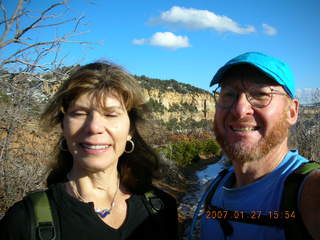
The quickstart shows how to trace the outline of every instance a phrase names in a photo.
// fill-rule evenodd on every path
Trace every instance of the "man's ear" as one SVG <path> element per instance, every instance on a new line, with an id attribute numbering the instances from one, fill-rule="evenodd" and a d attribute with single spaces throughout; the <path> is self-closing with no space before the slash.
<path id="1" fill-rule="evenodd" d="M 298 119 L 299 109 L 299 101 L 296 99 L 290 99 L 288 109 L 288 115 L 287 120 L 290 126 L 292 126 L 296 123 Z"/>

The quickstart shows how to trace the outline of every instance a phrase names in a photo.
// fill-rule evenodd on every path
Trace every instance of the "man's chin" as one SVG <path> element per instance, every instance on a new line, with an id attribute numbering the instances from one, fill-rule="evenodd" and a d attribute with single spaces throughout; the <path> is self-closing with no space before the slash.
<path id="1" fill-rule="evenodd" d="M 251 145 L 240 143 L 231 144 L 227 144 L 225 143 L 223 148 L 225 153 L 228 157 L 228 158 L 238 162 L 250 162 L 260 158 L 261 157 L 261 152 L 259 146 L 255 145 Z"/>

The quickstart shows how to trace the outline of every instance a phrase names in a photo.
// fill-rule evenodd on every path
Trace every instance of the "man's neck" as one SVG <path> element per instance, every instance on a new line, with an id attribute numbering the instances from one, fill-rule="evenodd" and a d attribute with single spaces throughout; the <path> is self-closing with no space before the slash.
<path id="1" fill-rule="evenodd" d="M 272 149 L 268 154 L 261 158 L 253 161 L 247 162 L 237 162 L 236 160 L 232 161 L 235 171 L 235 175 L 236 181 L 234 187 L 237 188 L 245 186 L 258 180 L 270 173 L 281 163 L 288 151 L 287 143 L 285 142 Z"/>

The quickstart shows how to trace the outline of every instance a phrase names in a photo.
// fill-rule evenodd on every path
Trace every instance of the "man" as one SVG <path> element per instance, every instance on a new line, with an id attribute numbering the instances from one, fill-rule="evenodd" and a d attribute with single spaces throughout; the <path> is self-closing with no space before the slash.
<path id="1" fill-rule="evenodd" d="M 216 110 L 214 122 L 214 132 L 224 154 L 233 163 L 231 167 L 215 179 L 204 196 L 201 204 L 205 203 L 205 210 L 200 221 L 200 235 L 202 240 L 213 239 L 310 239 L 320 239 L 320 171 L 316 169 L 307 174 L 298 189 L 294 193 L 294 197 L 286 200 L 288 203 L 293 202 L 297 199 L 297 206 L 294 205 L 294 209 L 281 209 L 284 200 L 282 198 L 287 189 L 285 182 L 294 171 L 309 161 L 298 154 L 297 150 L 288 150 L 288 136 L 289 128 L 297 122 L 299 106 L 298 100 L 294 98 L 294 82 L 292 73 L 288 66 L 276 58 L 255 52 L 249 52 L 236 57 L 228 62 L 216 73 L 211 82 L 210 86 L 218 84 L 214 94 L 216 102 Z M 289 225 L 290 221 L 295 223 L 297 225 Z M 290 229 L 291 235 L 286 232 Z"/>

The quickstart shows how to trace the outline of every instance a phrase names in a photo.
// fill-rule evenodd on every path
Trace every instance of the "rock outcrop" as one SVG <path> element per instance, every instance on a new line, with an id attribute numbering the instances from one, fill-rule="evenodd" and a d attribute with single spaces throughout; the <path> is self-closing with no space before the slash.
<path id="1" fill-rule="evenodd" d="M 157 111 L 157 109 L 152 110 L 154 118 L 161 121 L 167 122 L 172 119 L 176 119 L 178 121 L 183 121 L 188 119 L 192 119 L 197 122 L 204 120 L 212 120 L 214 115 L 214 101 L 213 96 L 209 93 L 182 93 L 171 91 L 161 91 L 157 89 L 144 89 L 144 91 L 147 101 L 153 100 L 157 103 L 162 105 L 162 111 Z"/>

